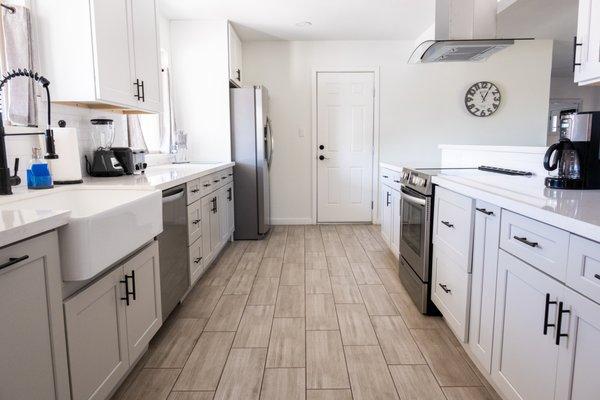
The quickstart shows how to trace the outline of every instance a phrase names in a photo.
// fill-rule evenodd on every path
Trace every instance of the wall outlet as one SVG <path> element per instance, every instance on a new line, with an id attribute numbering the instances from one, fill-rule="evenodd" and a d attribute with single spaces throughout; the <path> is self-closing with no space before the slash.
<path id="1" fill-rule="evenodd" d="M 306 135 L 304 135 L 304 130 L 301 128 L 299 128 L 298 131 L 298 135 L 301 139 L 302 138 Z"/>

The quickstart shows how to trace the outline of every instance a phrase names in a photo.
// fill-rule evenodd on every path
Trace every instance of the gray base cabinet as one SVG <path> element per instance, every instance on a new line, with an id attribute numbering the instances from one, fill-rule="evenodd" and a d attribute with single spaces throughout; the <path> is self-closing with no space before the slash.
<path id="1" fill-rule="evenodd" d="M 0 269 L 0 322 L 0 399 L 23 400 L 59 400 L 70 399 L 66 347 L 62 306 L 61 281 L 57 237 L 56 232 L 51 232 L 0 250 L 0 265 L 5 266 Z M 23 261 L 13 262 L 19 259 Z"/>
<path id="2" fill-rule="evenodd" d="M 65 301 L 64 307 L 68 344 L 72 396 L 73 400 L 106 399 L 145 350 L 150 340 L 161 326 L 162 320 L 161 312 L 158 243 L 154 242 L 139 253 L 82 291 Z"/>

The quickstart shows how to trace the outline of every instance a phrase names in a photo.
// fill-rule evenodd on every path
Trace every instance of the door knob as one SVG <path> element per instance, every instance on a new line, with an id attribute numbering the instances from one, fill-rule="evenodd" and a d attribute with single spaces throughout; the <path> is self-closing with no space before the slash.
<path id="1" fill-rule="evenodd" d="M 322 150 L 324 150 L 325 146 L 323 145 L 319 145 L 319 149 Z"/>

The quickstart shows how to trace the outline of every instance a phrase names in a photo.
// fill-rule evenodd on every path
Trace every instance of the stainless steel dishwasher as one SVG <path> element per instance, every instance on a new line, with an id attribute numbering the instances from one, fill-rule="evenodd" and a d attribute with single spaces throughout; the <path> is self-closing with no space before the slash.
<path id="1" fill-rule="evenodd" d="M 162 197 L 163 215 L 163 232 L 158 236 L 159 246 L 160 274 L 161 290 L 162 312 L 163 321 L 166 319 L 183 297 L 189 286 L 189 275 L 187 239 L 188 232 L 187 227 L 187 210 L 185 184 L 163 191 Z"/>

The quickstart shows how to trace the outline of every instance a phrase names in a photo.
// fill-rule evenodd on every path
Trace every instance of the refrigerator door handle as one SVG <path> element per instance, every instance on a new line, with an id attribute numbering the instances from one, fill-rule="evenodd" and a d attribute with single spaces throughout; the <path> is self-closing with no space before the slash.
<path id="1" fill-rule="evenodd" d="M 272 162 L 273 153 L 274 147 L 274 142 L 271 127 L 271 123 L 269 118 L 267 116 L 267 120 L 265 128 L 265 147 L 266 157 L 268 167 L 270 167 Z"/>

